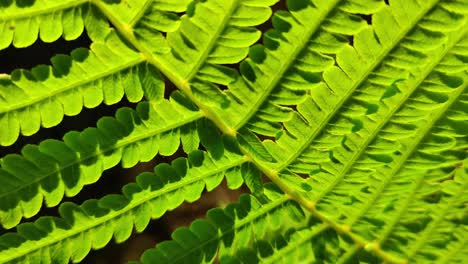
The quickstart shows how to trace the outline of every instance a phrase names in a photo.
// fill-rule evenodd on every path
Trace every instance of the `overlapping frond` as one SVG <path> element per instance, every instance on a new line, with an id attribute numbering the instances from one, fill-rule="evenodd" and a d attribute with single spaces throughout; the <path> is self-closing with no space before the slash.
<path id="1" fill-rule="evenodd" d="M 88 128 L 81 132 L 70 132 L 65 135 L 63 141 L 53 140 L 47 140 L 37 145 L 29 145 L 22 149 L 22 155 L 12 154 L 3 157 L 0 162 L 0 200 L 0 224 L 7 228 L 13 227 L 24 217 L 30 217 L 36 214 L 42 206 L 43 200 L 49 206 L 56 206 L 62 199 L 64 194 L 68 196 L 74 196 L 86 185 L 96 182 L 101 176 L 103 171 L 113 167 L 120 163 L 126 168 L 132 167 L 138 162 L 144 162 L 153 159 L 157 154 L 169 156 L 175 153 L 181 142 L 185 151 L 190 152 L 198 148 L 200 140 L 197 131 L 197 121 L 203 116 L 181 95 L 175 92 L 172 99 L 151 103 L 140 103 L 136 110 L 124 108 L 118 110 L 115 118 L 105 117 L 99 120 L 96 128 Z"/>
<path id="2" fill-rule="evenodd" d="M 359 232 L 375 239 L 383 249 L 402 255 L 411 260 L 419 249 L 415 249 L 410 254 L 406 248 L 416 244 L 421 244 L 412 248 L 428 247 L 417 259 L 431 261 L 444 257 L 443 250 L 434 251 L 435 247 L 461 240 L 457 236 L 466 232 L 466 224 L 463 224 L 463 208 L 466 204 L 463 184 L 468 154 L 466 147 L 466 130 L 460 130 L 468 125 L 467 117 L 466 96 L 466 80 L 464 85 L 453 91 L 447 103 L 427 113 L 426 119 L 415 123 L 419 125 L 409 137 L 396 136 L 394 128 L 385 129 L 386 134 L 370 147 L 375 150 L 380 150 L 382 156 L 387 156 L 386 165 L 382 166 L 366 157 L 360 160 L 358 164 L 366 164 L 373 176 L 367 179 L 368 183 L 363 184 L 363 178 L 358 176 L 358 172 L 350 172 L 345 184 L 340 184 L 336 189 L 346 188 L 345 185 L 360 183 L 362 190 L 353 194 L 351 199 L 355 201 L 351 210 L 347 205 L 339 207 L 344 211 L 346 222 Z M 452 203 L 445 199 L 454 193 L 446 193 L 446 186 L 458 186 L 460 192 Z M 399 144 L 391 151 L 382 146 Z M 440 119 L 431 130 L 431 123 L 438 119 Z M 404 127 L 405 122 L 401 120 L 397 124 Z M 440 227 L 440 234 L 432 226 Z M 361 175 L 368 175 L 363 170 L 361 165 Z M 397 137 L 385 137 L 390 134 Z M 459 101 L 452 100 L 458 96 Z M 437 216 L 441 210 L 441 215 Z"/>
<path id="3" fill-rule="evenodd" d="M 346 177 L 338 182 L 323 183 L 327 188 L 311 194 L 311 200 L 318 201 L 317 208 L 323 212 L 332 212 L 337 209 L 340 213 L 326 213 L 336 221 L 349 226 L 352 231 L 360 234 L 368 240 L 372 240 L 381 248 L 387 251 L 396 252 L 403 257 L 412 259 L 404 248 L 409 247 L 421 236 L 420 232 L 437 221 L 430 213 L 444 185 L 449 183 L 451 177 L 459 171 L 464 161 L 468 157 L 466 149 L 454 150 L 445 150 L 442 143 L 444 133 L 429 136 L 427 141 L 421 142 L 421 138 L 428 134 L 428 126 L 423 125 L 417 129 L 406 130 L 407 136 L 403 133 L 395 134 L 396 129 L 391 129 L 389 124 L 384 130 L 384 135 L 371 145 L 368 152 L 377 151 L 379 153 L 366 155 L 357 161 L 357 166 L 348 173 Z M 447 228 L 453 231 L 466 229 L 463 224 L 459 223 L 461 216 L 449 217 L 443 228 Z M 433 112 L 429 112 L 423 124 L 440 117 L 447 110 L 443 107 Z M 433 145 L 437 142 L 438 148 L 432 148 L 430 154 L 426 153 L 429 148 L 416 149 L 418 145 Z M 460 195 L 455 199 L 461 202 L 454 205 L 458 214 L 464 202 Z M 311 181 L 312 190 L 322 178 L 316 177 Z M 454 238 L 450 236 L 441 236 L 438 241 L 443 237 L 447 243 Z M 456 135 L 455 130 L 442 130 L 449 135 Z M 447 205 L 445 201 L 439 200 L 440 206 Z M 465 132 L 461 137 L 467 137 Z M 460 142 L 466 144 L 466 139 Z M 433 232 L 429 237 L 435 237 Z M 390 144 L 394 148 L 387 148 Z M 434 261 L 430 256 L 428 260 Z M 445 126 L 449 124 L 439 124 Z"/>
<path id="4" fill-rule="evenodd" d="M 417 88 L 437 63 L 444 58 L 445 53 L 462 41 L 464 32 L 450 31 L 446 34 L 440 32 L 440 27 L 429 31 L 419 26 L 410 32 L 416 20 L 400 33 L 401 37 L 391 41 L 379 42 L 374 38 L 379 36 L 379 21 L 385 21 L 402 11 L 400 6 L 391 6 L 373 15 L 375 31 L 371 26 L 358 33 L 354 38 L 354 48 L 348 47 L 341 50 L 337 55 L 337 62 L 340 68 L 335 66 L 324 72 L 324 80 L 305 101 L 297 107 L 299 115 L 294 115 L 291 121 L 284 123 L 287 133 L 283 133 L 275 143 L 267 142 L 267 147 L 277 158 L 284 161 L 278 169 L 287 168 L 297 173 L 311 174 L 316 178 L 322 178 L 332 182 L 336 177 L 314 175 L 322 170 L 323 175 L 342 173 L 340 177 L 344 177 L 361 153 L 376 136 L 383 125 L 390 121 L 393 114 Z M 433 9 L 425 18 L 421 12 L 421 24 L 425 21 L 438 21 L 448 26 L 442 29 L 459 29 L 464 27 L 466 20 L 460 15 L 454 14 L 453 19 L 447 22 L 437 14 L 439 9 L 445 10 L 443 5 Z M 429 44 L 422 46 L 413 44 L 423 33 L 427 34 Z M 374 51 L 375 60 L 361 61 L 370 50 Z M 361 73 L 356 75 L 358 69 L 349 63 L 355 59 L 354 65 L 359 65 Z M 434 51 L 438 52 L 438 58 L 429 57 Z M 398 28 L 396 23 L 387 27 Z M 375 42 L 369 42 L 369 36 L 373 38 Z M 372 44 L 380 47 L 367 48 Z M 401 60 L 406 55 L 406 61 Z M 405 38 L 403 34 L 409 32 Z M 420 92 L 414 96 L 421 96 Z M 391 36 L 399 36 L 395 33 Z"/>
<path id="5" fill-rule="evenodd" d="M 19 225 L 16 233 L 8 233 L 0 237 L 0 262 L 5 263 L 32 262 L 38 263 L 45 262 L 62 263 L 77 262 L 83 259 L 91 249 L 98 249 L 104 247 L 113 237 L 117 243 L 128 239 L 134 229 L 139 233 L 147 226 L 150 220 L 161 217 L 167 210 L 171 210 L 179 206 L 183 201 L 194 202 L 199 198 L 204 190 L 210 191 L 219 185 L 226 175 L 229 186 L 236 188 L 242 184 L 243 180 L 242 175 L 235 169 L 246 162 L 245 156 L 227 150 L 222 158 L 215 160 L 205 153 L 196 152 L 189 159 L 181 158 L 176 159 L 170 164 L 160 164 L 156 166 L 153 173 L 143 173 L 137 177 L 136 183 L 131 183 L 124 186 L 122 195 L 108 195 L 98 200 L 89 200 L 80 206 L 68 202 L 61 205 L 59 210 L 61 217 L 41 217 L 33 223 L 27 223 Z"/>
<path id="6" fill-rule="evenodd" d="M 420 72 L 420 79 L 416 73 L 407 79 L 399 81 L 386 89 L 382 89 L 380 93 L 372 94 L 370 89 L 361 95 L 368 104 L 376 102 L 375 106 L 379 106 L 375 112 L 369 113 L 369 109 L 362 109 L 360 114 L 366 118 L 359 119 L 359 126 L 352 135 L 353 128 L 342 129 L 346 134 L 342 141 L 329 139 L 333 136 L 344 137 L 337 133 L 324 134 L 319 140 L 313 142 L 307 151 L 300 157 L 301 161 L 296 168 L 291 165 L 290 170 L 300 173 L 307 173 L 307 168 L 311 171 L 315 169 L 312 174 L 315 184 L 330 186 L 322 189 L 313 200 L 320 200 L 326 192 L 334 190 L 341 191 L 335 187 L 344 179 L 351 178 L 354 171 L 364 177 L 363 171 L 368 170 L 370 174 L 375 174 L 374 167 L 384 169 L 406 150 L 409 156 L 425 134 L 431 129 L 435 122 L 446 114 L 447 109 L 454 113 L 454 119 L 458 119 L 462 116 L 466 115 L 464 99 L 466 91 L 466 75 L 464 71 L 465 65 L 460 64 L 459 72 L 451 73 L 444 71 L 445 66 L 439 68 L 433 64 L 421 72 L 420 68 L 415 72 Z M 463 47 L 467 37 L 454 32 L 451 36 L 450 44 L 431 50 L 432 55 L 440 54 L 439 62 L 443 57 L 445 61 L 456 55 L 451 52 L 451 48 L 457 44 Z M 434 140 L 447 141 L 455 143 L 458 136 L 463 143 L 463 133 L 459 129 L 458 135 L 453 133 L 448 138 L 441 135 Z M 327 162 L 318 163 L 313 154 L 323 152 L 322 156 Z M 463 118 L 454 126 L 459 127 L 467 126 Z M 374 177 L 378 180 L 384 179 L 388 173 L 386 172 Z M 392 100 L 399 103 L 391 112 Z M 370 145 L 372 138 L 376 139 L 378 146 Z M 388 89 L 396 89 L 392 95 L 388 96 Z M 330 142 L 338 143 L 332 148 L 326 145 Z M 381 113 L 387 113 L 387 117 L 383 116 L 374 118 Z M 459 156 L 464 154 L 463 149 L 460 149 Z M 360 113 L 354 108 L 349 108 L 356 113 Z M 403 165 L 407 160 L 403 160 L 398 164 Z M 381 122 L 380 126 L 375 125 L 376 121 Z M 375 126 L 380 130 L 370 130 Z M 430 147 L 426 147 L 426 151 L 432 151 Z M 348 121 L 350 128 L 354 123 Z M 405 142 L 413 147 L 404 146 Z M 448 107 L 456 103 L 453 109 Z M 423 68 L 419 62 L 418 67 Z M 404 99 L 406 104 L 401 104 Z M 433 148 L 432 152 L 438 150 Z M 425 150 L 424 145 L 421 151 Z M 438 164 L 443 166 L 448 164 Z M 336 126 L 340 128 L 345 126 Z"/>
<path id="7" fill-rule="evenodd" d="M 424 13 L 428 12 L 433 4 L 425 2 L 425 8 L 415 6 L 410 9 L 405 9 L 394 0 L 393 5 L 388 6 L 372 16 L 373 26 L 367 26 L 353 37 L 354 47 L 347 45 L 337 53 L 336 66 L 331 67 L 323 72 L 323 82 L 318 82 L 310 96 L 301 97 L 306 101 L 298 105 L 299 116 L 294 115 L 291 121 L 284 124 L 288 133 L 283 133 L 273 146 L 267 143 L 272 153 L 283 153 L 281 157 L 285 157 L 284 153 L 290 153 L 288 159 L 282 166 L 287 166 L 297 158 L 296 167 L 304 166 L 297 172 L 308 173 L 316 169 L 310 166 L 306 167 L 302 162 L 308 156 L 317 159 L 316 165 L 322 161 L 331 161 L 331 148 L 340 147 L 342 141 L 346 140 L 354 133 L 364 127 L 366 116 L 370 116 L 367 121 L 383 122 L 387 120 L 371 116 L 380 110 L 392 111 L 386 104 L 392 99 L 385 99 L 396 93 L 398 89 L 395 85 L 423 63 L 429 63 L 430 46 L 440 45 L 446 36 L 438 34 L 428 34 L 427 43 L 425 52 L 424 46 L 412 45 L 426 30 L 415 28 L 414 36 L 405 34 L 412 30 L 418 22 L 435 20 L 436 21 L 460 28 L 464 22 L 462 18 L 456 16 L 447 22 L 443 21 L 444 17 L 433 15 L 424 18 Z M 400 16 L 411 20 L 405 23 L 391 19 Z M 410 10 L 417 10 L 421 16 L 411 15 L 403 15 Z M 400 59 L 407 54 L 412 63 L 405 63 Z M 386 27 L 398 31 L 387 35 Z M 303 158 L 297 155 L 303 151 Z M 341 146 L 345 151 L 349 146 Z M 335 156 L 343 155 L 337 152 Z M 325 135 L 318 135 L 324 131 Z M 359 137 L 361 141 L 367 139 Z M 326 143 L 331 143 L 327 148 Z M 371 50 L 374 54 L 368 54 Z"/>

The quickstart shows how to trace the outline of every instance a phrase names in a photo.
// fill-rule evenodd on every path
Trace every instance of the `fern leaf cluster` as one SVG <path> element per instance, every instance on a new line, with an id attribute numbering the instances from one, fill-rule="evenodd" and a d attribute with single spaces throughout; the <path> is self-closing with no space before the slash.
<path id="1" fill-rule="evenodd" d="M 155 219 L 187 202 L 193 202 L 225 181 L 231 190 L 246 185 L 251 193 L 242 195 L 238 202 L 209 210 L 205 219 L 197 219 L 188 227 L 180 227 L 172 235 L 172 240 L 159 243 L 141 255 L 140 263 L 281 263 L 462 263 L 467 260 L 468 148 L 468 2 L 464 0 L 330 0 L 324 1 L 312 0 L 99 0 L 33 1 L 11 0 L 0 4 L 0 50 L 8 47 L 27 48 L 37 41 L 53 42 L 60 38 L 73 41 L 86 31 L 92 42 L 89 48 L 79 48 L 66 55 L 53 56 L 51 63 L 0 75 L 0 146 L 8 146 L 45 128 L 58 126 L 65 116 L 78 116 L 83 109 L 119 103 L 125 97 L 136 106 L 117 109 L 114 117 L 103 117 L 92 127 L 66 133 L 62 140 L 51 139 L 23 146 L 21 153 L 10 153 L 0 159 L 0 225 L 9 231 L 0 236 L 0 263 L 64 263 L 82 261 L 90 251 L 103 248 L 113 239 L 119 243 L 144 230 Z M 152 172 L 141 173 L 118 194 L 106 194 L 79 204 L 63 202 L 64 196 L 75 197 L 86 185 L 98 184 L 103 172 L 116 166 L 128 168 L 154 159 L 158 155 L 172 157 L 173 162 L 157 164 Z M 43 206 L 58 207 L 59 216 L 39 216 L 33 223 L 26 220 L 39 214 Z"/>

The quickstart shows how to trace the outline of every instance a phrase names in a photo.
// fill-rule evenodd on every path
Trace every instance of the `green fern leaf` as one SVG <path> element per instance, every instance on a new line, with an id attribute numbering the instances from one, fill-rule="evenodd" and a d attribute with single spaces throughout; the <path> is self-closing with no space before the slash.
<path id="1" fill-rule="evenodd" d="M 0 48 L 29 46 L 39 38 L 50 43 L 62 36 L 67 40 L 75 39 L 85 30 L 93 43 L 89 49 L 76 49 L 70 56 L 58 55 L 51 60 L 52 65 L 0 74 L 0 146 L 12 145 L 21 135 L 30 136 L 43 127 L 57 126 L 65 115 L 78 115 L 82 109 L 120 102 L 124 96 L 138 104 L 134 109 L 122 106 L 113 117 L 102 117 L 95 127 L 66 133 L 62 141 L 49 139 L 22 148 L 21 155 L 11 153 L 0 159 L 0 225 L 17 230 L 0 236 L 0 263 L 81 262 L 91 250 L 105 247 L 112 238 L 118 243 L 128 240 L 133 231 L 142 232 L 151 221 L 178 207 L 185 201 L 193 202 L 225 181 L 231 190 L 247 186 L 252 195 L 242 195 L 238 202 L 208 212 L 206 218 L 195 220 L 190 227 L 179 228 L 172 235 L 172 240 L 159 243 L 141 255 L 142 263 L 277 263 L 282 262 L 339 263 L 462 263 L 466 259 L 468 160 L 468 2 L 464 0 L 328 0 L 155 0 L 17 1 L 0 4 Z M 119 164 L 126 169 L 159 155 L 171 157 L 171 164 L 157 164 L 152 173 L 144 173 L 122 188 L 122 194 L 112 194 L 89 200 L 80 205 L 62 201 L 64 196 L 75 196 L 87 185 L 96 183 L 104 171 Z M 35 223 L 20 222 L 39 213 L 44 201 L 48 207 L 59 205 L 60 217 L 39 216 Z M 187 158 L 179 157 L 179 149 L 188 154 Z"/>

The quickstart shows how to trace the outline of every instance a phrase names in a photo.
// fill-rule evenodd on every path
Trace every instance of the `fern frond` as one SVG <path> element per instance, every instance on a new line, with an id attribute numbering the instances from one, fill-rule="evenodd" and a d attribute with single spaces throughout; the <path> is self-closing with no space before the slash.
<path id="1" fill-rule="evenodd" d="M 0 5 L 0 50 L 8 47 L 11 43 L 18 48 L 23 48 L 32 45 L 39 36 L 43 42 L 53 42 L 62 36 L 66 40 L 72 40 L 78 38 L 82 33 L 85 27 L 85 20 L 90 8 L 86 0 L 67 0 L 61 1 L 45 0 L 40 2 L 14 1 L 10 1 L 4 4 Z"/>
<path id="2" fill-rule="evenodd" d="M 269 197 L 267 201 L 261 202 L 252 196 L 245 195 L 240 197 L 239 202 L 228 205 L 225 209 L 213 209 L 208 212 L 206 220 L 196 220 L 189 228 L 183 227 L 176 230 L 172 235 L 173 240 L 160 243 L 153 249 L 147 250 L 141 257 L 142 263 L 167 263 L 212 262 L 215 256 L 228 256 L 256 240 L 270 237 L 272 232 L 281 232 L 307 221 L 302 210 L 296 203 L 289 200 L 285 195 L 275 188 L 267 186 L 265 194 Z"/>
<path id="3" fill-rule="evenodd" d="M 102 19 L 102 15 L 94 10 L 94 7 L 88 3 L 94 1 L 86 0 L 66 0 L 62 1 L 46 0 L 39 2 L 28 2 L 16 0 L 9 3 L 2 4 L 0 7 L 0 50 L 6 48 L 12 43 L 15 47 L 20 48 L 28 47 L 32 44 L 39 38 L 45 42 L 55 42 L 60 36 L 67 40 L 72 40 L 78 38 L 86 27 L 88 35 L 94 40 L 99 39 L 102 35 Z M 153 9 L 159 11 L 157 21 L 169 25 L 169 21 L 176 21 L 174 12 L 180 12 L 184 11 L 188 4 L 188 0 L 174 2 L 162 0 L 149 0 L 145 1 L 118 1 L 101 2 L 123 23 L 133 26 L 149 10 Z"/>
<path id="4" fill-rule="evenodd" d="M 454 203 L 443 200 L 439 201 L 440 206 L 435 206 L 434 200 L 446 195 L 444 190 L 446 185 L 451 186 L 457 182 L 463 181 L 463 176 L 466 170 L 466 159 L 468 155 L 465 147 L 447 150 L 445 145 L 440 143 L 450 138 L 454 145 L 466 145 L 466 132 L 459 129 L 468 125 L 467 121 L 454 122 L 460 115 L 460 111 L 467 115 L 466 99 L 467 95 L 466 82 L 461 99 L 445 112 L 441 109 L 437 109 L 440 115 L 444 117 L 431 131 L 420 131 L 415 135 L 425 136 L 425 140 L 421 141 L 413 137 L 403 140 L 398 140 L 401 145 L 398 156 L 392 153 L 386 153 L 382 155 L 391 155 L 394 160 L 387 165 L 391 168 L 377 168 L 373 174 L 379 175 L 386 174 L 383 183 L 371 183 L 375 187 L 366 188 L 372 195 L 355 194 L 358 200 L 367 199 L 370 203 L 363 203 L 363 207 L 356 203 L 353 206 L 353 210 L 358 209 L 349 220 L 355 229 L 360 231 L 364 230 L 376 238 L 384 249 L 395 250 L 398 254 L 409 255 L 403 245 L 410 247 L 423 233 L 427 240 L 419 244 L 431 244 L 432 238 L 439 245 L 443 244 L 442 239 L 449 243 L 456 238 L 447 234 L 440 236 L 435 235 L 435 230 L 430 231 L 426 230 L 440 221 L 434 215 L 441 211 L 440 207 L 448 206 L 442 217 L 447 219 L 441 230 L 452 230 L 449 232 L 463 233 L 465 228 L 457 215 L 449 216 L 451 210 L 458 207 L 458 214 L 466 201 L 466 195 L 461 194 L 454 198 Z M 386 139 L 375 144 L 376 149 L 382 149 L 378 146 L 396 141 Z M 437 256 L 427 253 L 425 257 L 433 261 L 443 255 Z M 355 174 L 350 174 L 350 181 L 356 182 Z M 414 223 L 414 219 L 419 219 L 419 224 Z M 398 191 L 399 199 L 395 199 L 395 195 Z M 451 180 L 454 175 L 459 179 Z M 414 146 L 424 146 L 418 149 Z M 407 159 L 403 166 L 403 159 Z M 424 259 L 422 255 L 417 259 Z M 433 146 L 437 143 L 438 147 Z"/>
<path id="5" fill-rule="evenodd" d="M 37 132 L 41 126 L 46 127 L 52 127 L 61 122 L 64 115 L 72 116 L 79 114 L 83 107 L 94 108 L 103 102 L 109 105 L 119 102 L 125 94 L 130 102 L 139 102 L 145 94 L 148 99 L 159 100 L 164 92 L 164 85 L 157 71 L 152 66 L 144 64 L 144 59 L 137 53 L 123 43 L 113 31 L 108 36 L 105 43 L 96 42 L 91 45 L 90 50 L 79 48 L 72 52 L 71 56 L 59 55 L 52 58 L 53 67 L 41 65 L 34 68 L 30 71 L 22 70 L 14 70 L 9 80 L 1 80 L 0 87 L 0 125 L 4 128 L 0 132 L 0 145 L 11 145 L 17 140 L 19 133 L 29 136 Z"/>
<path id="6" fill-rule="evenodd" d="M 137 233 L 143 230 L 151 219 L 159 218 L 168 210 L 176 208 L 184 201 L 193 202 L 199 199 L 204 189 L 211 191 L 221 183 L 226 173 L 232 174 L 232 170 L 246 162 L 245 156 L 230 152 L 220 159 L 214 160 L 208 154 L 198 153 L 188 161 L 184 158 L 178 158 L 170 164 L 160 164 L 155 167 L 155 173 L 143 173 L 138 176 L 136 183 L 130 183 L 123 187 L 123 195 L 108 195 L 98 200 L 89 200 L 80 206 L 68 202 L 61 205 L 59 209 L 61 218 L 49 217 L 41 217 L 33 223 L 20 224 L 17 228 L 17 233 L 9 233 L 0 237 L 0 263 L 14 263 L 31 260 L 35 262 L 42 262 L 67 263 L 71 260 L 77 262 L 83 259 L 91 249 L 98 249 L 104 247 L 113 237 L 117 243 L 128 239 L 134 227 Z M 238 186 L 242 184 L 242 176 L 234 172 L 241 179 L 236 179 Z"/>
<path id="7" fill-rule="evenodd" d="M 8 229 L 19 223 L 22 217 L 30 217 L 36 214 L 41 207 L 43 199 L 48 207 L 55 206 L 62 200 L 64 194 L 68 196 L 74 196 L 86 185 L 96 182 L 101 176 L 103 171 L 115 166 L 120 162 L 124 168 L 133 167 L 137 162 L 150 160 L 158 154 L 168 156 L 174 154 L 181 142 L 186 153 L 198 148 L 199 140 L 196 123 L 202 116 L 198 111 L 187 103 L 183 96 L 175 93 L 172 100 L 166 100 L 156 103 L 140 103 L 136 111 L 128 108 L 123 108 L 118 110 L 115 118 L 105 117 L 99 120 L 96 128 L 88 128 L 82 132 L 70 132 L 65 135 L 63 141 L 47 140 L 37 145 L 28 145 L 22 151 L 22 156 L 14 154 L 8 155 L 1 159 L 0 176 L 0 224 Z"/>
<path id="8" fill-rule="evenodd" d="M 240 202 L 209 211 L 206 220 L 197 220 L 188 228 L 178 228 L 171 241 L 162 242 L 142 255 L 142 262 L 220 262 L 224 263 L 298 261 L 334 263 L 392 263 L 425 262 L 449 263 L 466 259 L 468 163 L 468 3 L 464 0 L 329 0 L 283 0 L 288 10 L 278 10 L 271 18 L 273 29 L 263 33 L 263 44 L 255 44 L 262 34 L 255 28 L 271 17 L 271 8 L 278 0 L 179 0 L 111 1 L 92 0 L 49 4 L 42 8 L 32 0 L 24 9 L 14 7 L 21 2 L 3 4 L 0 11 L 13 10 L 8 20 L 0 20 L 0 34 L 7 23 L 33 21 L 33 36 L 20 38 L 16 44 L 9 31 L 0 42 L 27 46 L 36 40 L 44 16 L 50 24 L 77 22 L 76 32 L 86 29 L 93 42 L 90 50 L 80 49 L 68 56 L 57 56 L 52 60 L 53 67 L 39 66 L 30 71 L 17 70 L 11 75 L 0 75 L 0 127 L 0 145 L 11 145 L 22 134 L 31 135 L 41 127 L 55 126 L 66 115 L 77 115 L 82 108 L 118 102 L 125 94 L 133 102 L 148 98 L 134 109 L 119 109 L 115 118 L 103 117 L 94 128 L 66 134 L 63 141 L 47 140 L 36 146 L 27 145 L 20 155 L 10 154 L 0 160 L 0 224 L 8 228 L 18 225 L 17 232 L 0 236 L 0 262 L 66 262 L 82 260 L 92 248 L 102 248 L 114 237 L 117 242 L 125 241 L 133 231 L 141 232 L 150 221 L 177 207 L 184 201 L 196 201 L 205 189 L 211 191 L 225 178 L 229 188 L 236 189 L 245 183 L 254 196 L 242 196 Z M 44 199 L 48 207 L 59 204 L 64 195 L 74 196 L 86 185 L 97 181 L 104 170 L 118 165 L 129 167 L 160 155 L 173 155 L 180 146 L 190 156 L 156 166 L 155 172 L 138 175 L 136 183 L 124 185 L 123 194 L 107 196 L 81 204 L 63 203 L 59 208 L 61 217 L 41 217 L 34 223 L 18 224 L 22 218 L 36 215 Z M 50 15 L 81 9 L 81 18 L 61 20 Z M 98 57 L 105 65 L 88 65 L 94 72 L 82 76 L 80 65 Z M 164 83 L 160 72 L 179 90 L 164 100 Z M 52 41 L 65 31 L 57 28 L 43 34 Z M 262 173 L 273 183 L 263 186 Z M 240 73 L 228 65 L 239 63 Z"/>
<path id="9" fill-rule="evenodd" d="M 163 46 L 162 51 L 156 47 L 157 52 L 151 48 L 153 44 L 138 39 L 139 32 L 134 30 L 127 24 L 121 22 L 105 4 L 99 1 L 92 1 L 107 17 L 110 21 L 127 39 L 136 49 L 140 51 L 147 61 L 157 67 L 161 72 L 190 98 L 204 114 L 209 119 L 217 125 L 222 131 L 231 136 L 235 136 L 235 131 L 218 118 L 216 113 L 210 108 L 214 105 L 225 107 L 229 104 L 224 94 L 212 83 L 206 82 L 201 85 L 197 84 L 193 85 L 186 79 L 177 72 L 187 67 L 188 64 L 182 67 L 174 68 L 169 61 L 175 62 L 182 59 L 178 55 L 164 54 L 169 50 L 164 47 L 166 40 L 162 40 L 160 32 L 152 32 L 146 36 L 150 40 L 154 40 Z M 201 41 L 206 40 L 209 44 L 199 55 L 195 55 L 195 57 L 202 55 L 198 60 L 190 63 L 194 75 L 204 63 L 210 53 L 215 47 L 216 42 L 222 33 L 224 28 L 230 26 L 226 24 L 222 24 L 218 27 L 204 29 L 201 27 L 200 31 L 207 30 L 207 35 L 201 33 L 198 39 L 193 34 L 183 38 L 187 41 L 178 43 L 189 50 L 194 48 L 193 44 L 187 38 L 189 37 L 196 38 L 192 41 Z M 232 1 L 232 8 L 224 18 L 224 22 L 229 22 L 229 16 L 238 9 L 239 14 L 249 14 L 254 10 L 261 10 L 264 14 L 266 9 L 268 13 L 270 9 L 264 7 L 272 4 L 261 3 L 254 1 L 249 4 L 245 8 L 241 8 L 244 4 L 238 1 Z M 207 74 L 226 81 L 232 81 L 237 75 L 232 69 L 225 67 L 218 67 L 217 70 L 210 69 Z M 194 13 L 198 6 L 205 5 L 217 5 L 211 2 L 200 2 L 194 1 L 193 5 L 189 6 L 188 13 L 181 18 L 190 21 L 190 17 L 193 16 L 203 22 L 195 15 L 201 11 Z M 242 28 L 246 27 L 248 28 L 262 22 L 254 19 L 249 21 L 244 24 L 234 25 Z M 182 34 L 177 31 L 168 33 L 168 40 L 170 35 Z M 224 10 L 214 8 L 218 13 Z M 241 49 L 247 49 L 244 42 Z M 152 11 L 147 14 L 152 19 Z M 205 106 L 202 101 L 211 106 Z M 198 45 L 205 46 L 203 42 Z M 205 8 L 205 12 L 211 12 Z M 242 34 L 236 37 L 242 38 Z M 172 45 L 170 40 L 167 44 Z M 263 18 L 263 21 L 268 18 Z"/>

